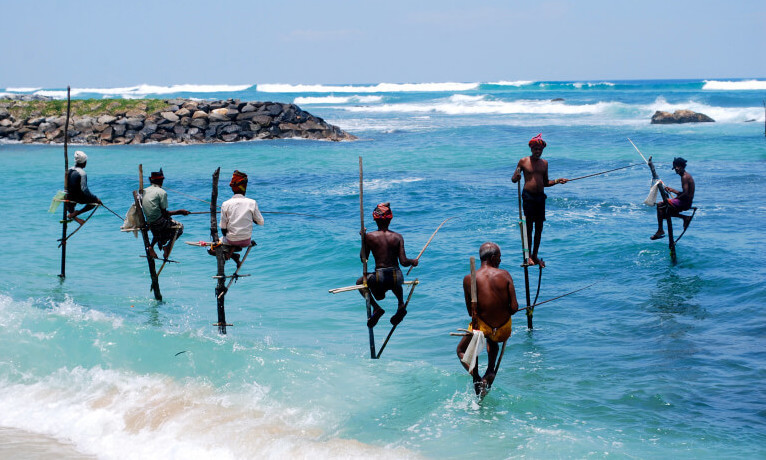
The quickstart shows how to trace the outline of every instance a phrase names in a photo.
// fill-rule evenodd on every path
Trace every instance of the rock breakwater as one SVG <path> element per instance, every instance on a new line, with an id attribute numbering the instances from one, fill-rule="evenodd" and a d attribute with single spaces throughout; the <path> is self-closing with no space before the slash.
<path id="1" fill-rule="evenodd" d="M 198 101 L 183 99 L 165 100 L 105 100 L 73 100 L 69 125 L 69 142 L 76 144 L 108 145 L 152 143 L 184 144 L 294 138 L 339 141 L 356 139 L 356 137 L 293 104 L 270 102 L 245 102 L 233 99 L 214 101 Z M 63 143 L 66 117 L 66 101 L 26 101 L 0 100 L 0 139 L 30 143 Z"/>

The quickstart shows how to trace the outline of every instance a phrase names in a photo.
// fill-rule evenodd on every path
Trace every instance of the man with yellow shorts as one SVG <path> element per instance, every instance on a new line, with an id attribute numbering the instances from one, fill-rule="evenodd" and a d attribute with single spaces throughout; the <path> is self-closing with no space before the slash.
<path id="1" fill-rule="evenodd" d="M 499 343 L 505 342 L 511 335 L 512 317 L 518 310 L 518 304 L 512 278 L 509 272 L 499 268 L 501 254 L 499 246 L 495 243 L 487 242 L 480 247 L 480 254 L 481 266 L 476 272 L 477 307 L 476 316 L 472 318 L 469 330 L 482 330 L 487 341 L 487 348 L 488 360 L 487 370 L 483 378 L 479 377 L 478 366 L 474 367 L 472 374 L 474 384 L 483 383 L 486 388 L 491 386 L 497 371 L 495 364 L 499 349 Z M 471 277 L 469 273 L 463 280 L 464 296 L 468 314 L 472 316 L 471 297 Z M 467 335 L 458 343 L 457 354 L 465 369 L 469 371 L 469 366 L 462 361 L 464 355 L 471 340 L 472 335 Z"/>

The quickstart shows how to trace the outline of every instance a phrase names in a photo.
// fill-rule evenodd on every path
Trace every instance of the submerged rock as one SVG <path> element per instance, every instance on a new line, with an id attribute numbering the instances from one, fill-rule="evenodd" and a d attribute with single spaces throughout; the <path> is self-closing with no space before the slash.
<path id="1" fill-rule="evenodd" d="M 672 113 L 661 111 L 656 111 L 651 120 L 651 124 L 674 124 L 687 123 L 710 122 L 715 122 L 712 118 L 704 114 L 691 111 L 692 110 L 678 110 Z"/>

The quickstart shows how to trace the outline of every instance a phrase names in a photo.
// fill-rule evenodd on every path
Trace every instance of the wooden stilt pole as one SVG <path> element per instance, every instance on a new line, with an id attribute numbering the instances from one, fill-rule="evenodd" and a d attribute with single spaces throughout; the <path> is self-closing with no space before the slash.
<path id="1" fill-rule="evenodd" d="M 669 240 L 669 248 L 671 260 L 675 264 L 677 260 L 673 232 L 672 219 L 669 210 L 670 205 L 669 200 L 670 197 L 663 184 L 659 184 L 658 188 L 666 208 L 666 216 L 667 232 Z M 647 163 L 651 171 L 653 179 L 656 181 L 660 180 L 652 161 L 652 157 L 650 156 L 647 161 Z"/>
<path id="2" fill-rule="evenodd" d="M 159 286 L 158 277 L 156 269 L 155 260 L 150 254 L 151 247 L 148 232 L 148 228 L 142 206 L 143 184 L 142 178 L 139 183 L 139 190 L 133 192 L 134 202 L 136 210 L 136 215 L 138 219 L 143 241 L 151 279 L 151 285 L 150 290 L 153 291 L 155 299 L 162 302 L 162 297 Z M 139 171 L 142 177 L 142 166 L 139 164 Z"/>
<path id="3" fill-rule="evenodd" d="M 379 350 L 376 355 L 376 359 L 379 359 L 382 353 L 398 325 L 393 325 L 391 329 Z M 414 289 L 419 283 L 417 277 L 412 283 L 409 293 L 404 305 L 404 309 L 406 309 L 412 297 Z"/>
<path id="4" fill-rule="evenodd" d="M 526 299 L 526 312 L 528 329 L 533 329 L 533 316 L 534 308 L 531 303 L 529 283 L 528 262 L 530 254 L 525 215 L 523 214 L 523 210 L 521 194 L 521 181 L 517 182 L 518 190 L 519 223 L 522 245 L 522 250 L 523 260 L 522 265 L 524 272 L 525 289 Z"/>
<path id="5" fill-rule="evenodd" d="M 225 280 L 225 259 L 222 245 L 219 244 L 220 240 L 218 232 L 217 215 L 218 182 L 221 168 L 217 168 L 212 177 L 212 186 L 210 212 L 210 223 L 211 241 L 217 245 L 214 250 L 217 262 L 217 283 L 215 291 L 217 306 L 217 316 L 218 320 L 217 324 L 219 333 L 224 335 L 227 334 L 227 325 L 225 315 L 225 293 L 226 289 Z"/>
<path id="6" fill-rule="evenodd" d="M 364 223 L 363 187 L 363 161 L 361 156 L 359 156 L 359 204 L 360 208 L 361 234 L 361 253 L 363 268 L 363 285 L 365 289 L 365 298 L 367 318 L 369 320 L 372 314 L 371 299 L 371 293 L 367 285 L 368 263 L 366 251 L 366 231 Z M 377 359 L 375 345 L 374 328 L 368 327 L 369 336 L 370 352 L 371 359 Z"/>
<path id="7" fill-rule="evenodd" d="M 68 199 L 67 193 L 68 189 L 68 129 L 69 123 L 71 102 L 70 95 L 70 87 L 68 84 L 67 89 L 67 109 L 65 123 L 64 150 L 65 162 L 65 170 L 64 183 L 65 199 Z M 62 234 L 61 247 L 62 251 L 61 256 L 61 264 L 59 277 L 64 280 L 65 276 L 66 266 L 66 250 L 67 228 L 67 210 L 68 206 L 66 202 L 63 207 L 62 222 Z"/>

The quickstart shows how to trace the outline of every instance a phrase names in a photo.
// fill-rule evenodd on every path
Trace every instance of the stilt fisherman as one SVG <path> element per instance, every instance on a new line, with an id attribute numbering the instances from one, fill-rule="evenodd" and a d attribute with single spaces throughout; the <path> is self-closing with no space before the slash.
<path id="1" fill-rule="evenodd" d="M 240 262 L 240 257 L 238 253 L 241 249 L 253 245 L 252 237 L 253 223 L 264 226 L 264 219 L 259 210 L 256 200 L 245 197 L 247 191 L 248 175 L 236 169 L 229 184 L 234 197 L 222 203 L 220 225 L 223 236 L 222 240 L 225 257 L 233 259 L 239 268 Z M 210 253 L 214 255 L 211 249 Z"/>
<path id="2" fill-rule="evenodd" d="M 164 180 L 163 171 L 161 167 L 159 171 L 151 172 L 149 180 L 151 185 L 143 191 L 142 206 L 146 220 L 153 237 L 150 246 L 149 253 L 150 257 L 158 258 L 154 248 L 155 242 L 159 249 L 163 250 L 163 258 L 167 260 L 173 242 L 183 234 L 183 224 L 170 217 L 176 215 L 188 215 L 190 211 L 183 209 L 168 211 L 168 204 L 167 193 L 162 187 Z"/>
<path id="3" fill-rule="evenodd" d="M 87 183 L 87 175 L 84 169 L 87 164 L 88 156 L 82 151 L 76 151 L 74 155 L 75 165 L 68 170 L 67 175 L 67 189 L 68 193 L 66 199 L 67 218 L 74 220 L 81 225 L 84 225 L 84 220 L 77 217 L 81 214 L 91 210 L 101 204 L 101 200 L 89 190 Z M 75 210 L 77 204 L 85 204 L 85 206 L 79 210 Z"/>
<path id="4" fill-rule="evenodd" d="M 477 395 L 490 388 L 495 378 L 497 370 L 496 364 L 500 343 L 506 342 L 512 333 L 512 315 L 518 311 L 518 304 L 512 277 L 508 271 L 499 268 L 501 260 L 501 253 L 498 244 L 487 242 L 481 245 L 479 253 L 482 266 L 476 271 L 476 310 L 473 309 L 471 291 L 471 275 L 464 276 L 463 287 L 466 306 L 472 319 L 468 329 L 471 333 L 462 338 L 457 347 L 457 354 L 464 368 L 471 373 Z M 477 363 L 474 358 L 465 363 L 464 357 L 474 336 L 473 331 L 481 331 L 485 340 L 488 357 L 487 369 L 484 376 L 480 377 Z"/>
<path id="5" fill-rule="evenodd" d="M 367 323 L 368 327 L 374 327 L 385 312 L 376 301 L 384 299 L 387 291 L 391 290 L 397 298 L 398 304 L 397 312 L 390 319 L 391 324 L 395 326 L 399 324 L 407 313 L 403 297 L 403 286 L 404 279 L 399 264 L 406 266 L 418 266 L 418 259 L 407 259 L 402 235 L 388 229 L 393 216 L 389 202 L 378 204 L 372 214 L 373 218 L 377 224 L 378 230 L 365 234 L 364 252 L 359 253 L 363 260 L 368 259 L 371 251 L 375 260 L 375 272 L 367 274 L 367 285 L 372 295 L 370 300 L 373 307 L 373 312 Z M 361 276 L 357 281 L 357 285 L 364 284 Z M 364 296 L 365 292 L 359 291 Z"/>
<path id="6" fill-rule="evenodd" d="M 690 216 L 680 214 L 680 212 L 688 210 L 692 207 L 695 190 L 695 183 L 693 178 L 685 169 L 687 161 L 679 156 L 673 160 L 672 169 L 681 177 L 682 185 L 682 192 L 670 187 L 665 186 L 665 190 L 676 195 L 676 197 L 669 200 L 667 204 L 663 202 L 657 203 L 657 212 L 658 230 L 650 239 L 656 240 L 666 236 L 663 227 L 663 221 L 669 216 L 682 218 L 683 222 L 683 228 L 685 231 L 691 220 Z"/>
<path id="7" fill-rule="evenodd" d="M 528 246 L 532 249 L 530 256 L 526 262 L 529 266 L 539 264 L 544 267 L 544 262 L 538 258 L 538 254 L 545 217 L 545 201 L 547 197 L 543 189 L 558 184 L 564 184 L 569 180 L 565 178 L 559 178 L 552 181 L 548 179 L 548 162 L 541 158 L 544 149 L 547 145 L 540 134 L 530 140 L 528 144 L 532 155 L 520 159 L 511 181 L 516 184 L 521 178 L 522 170 L 524 175 L 524 186 L 522 194 L 523 208 L 526 219 Z M 534 246 L 532 243 L 534 229 Z"/>

